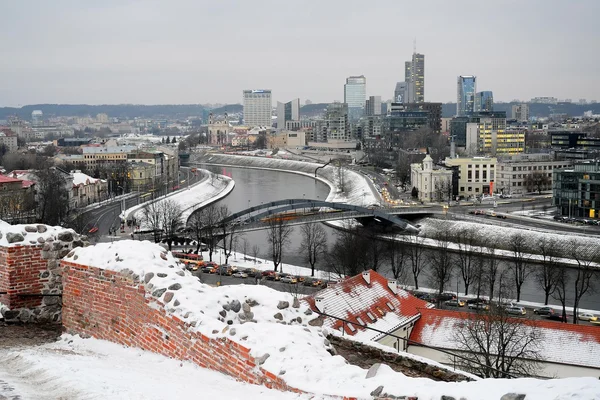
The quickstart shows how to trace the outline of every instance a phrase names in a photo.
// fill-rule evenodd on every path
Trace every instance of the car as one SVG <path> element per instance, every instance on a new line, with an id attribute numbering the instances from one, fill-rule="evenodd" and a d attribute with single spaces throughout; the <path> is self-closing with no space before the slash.
<path id="1" fill-rule="evenodd" d="M 534 314 L 541 315 L 549 315 L 555 313 L 555 311 L 553 308 L 549 307 L 540 307 L 542 308 L 535 309 L 533 310 Z"/>
<path id="2" fill-rule="evenodd" d="M 274 275 L 275 273 L 274 271 L 270 270 L 265 270 L 267 271 L 262 271 L 262 276 L 267 277 L 270 275 Z"/>
<path id="3" fill-rule="evenodd" d="M 313 279 L 309 278 L 306 278 L 302 283 L 303 286 L 312 286 L 313 284 Z"/>
<path id="4" fill-rule="evenodd" d="M 323 285 L 324 284 L 323 281 L 319 280 L 320 279 L 316 279 L 312 281 L 312 286 L 315 287 L 319 287 Z"/>
<path id="5" fill-rule="evenodd" d="M 272 273 L 265 275 L 265 280 L 273 280 L 271 281 L 279 280 L 279 275 L 276 273 L 272 271 L 274 273 Z"/>
<path id="6" fill-rule="evenodd" d="M 455 300 L 449 300 L 444 302 L 444 303 L 446 306 L 455 307 L 463 307 L 465 306 L 465 302 L 463 300 L 459 300 L 453 299 Z"/>
<path id="7" fill-rule="evenodd" d="M 436 296 L 436 299 L 439 301 L 444 301 L 455 300 L 456 298 L 455 294 L 451 293 L 444 292 Z"/>
<path id="8" fill-rule="evenodd" d="M 562 313 L 553 313 L 548 315 L 547 314 L 547 319 L 552 320 L 564 322 L 567 322 L 567 318 L 562 315 Z"/>
<path id="9" fill-rule="evenodd" d="M 466 301 L 467 304 L 487 303 L 487 300 L 482 298 L 471 298 Z"/>
<path id="10" fill-rule="evenodd" d="M 235 273 L 231 276 L 238 278 L 248 278 L 248 274 L 245 272 L 239 271 Z"/>
<path id="11" fill-rule="evenodd" d="M 217 274 L 230 276 L 234 273 L 229 265 L 220 265 L 216 270 L 216 271 Z"/>
<path id="12" fill-rule="evenodd" d="M 489 306 L 487 304 L 483 303 L 470 303 L 468 306 L 469 309 L 473 309 L 478 310 L 487 311 L 489 310 Z"/>
<path id="13" fill-rule="evenodd" d="M 281 278 L 281 282 L 284 283 L 295 284 L 298 282 L 296 278 L 297 277 L 291 276 L 285 276 Z"/>
<path id="14" fill-rule="evenodd" d="M 591 322 L 593 321 L 597 321 L 598 317 L 590 313 L 579 313 L 578 315 L 578 319 L 582 321 L 587 321 Z"/>
<path id="15" fill-rule="evenodd" d="M 202 267 L 201 271 L 204 273 L 214 274 L 216 272 L 216 268 L 214 266 L 208 265 L 206 265 Z"/>
<path id="16" fill-rule="evenodd" d="M 509 314 L 514 315 L 518 315 L 522 316 L 527 314 L 526 310 L 524 307 L 518 306 L 509 306 L 505 308 L 505 311 Z"/>

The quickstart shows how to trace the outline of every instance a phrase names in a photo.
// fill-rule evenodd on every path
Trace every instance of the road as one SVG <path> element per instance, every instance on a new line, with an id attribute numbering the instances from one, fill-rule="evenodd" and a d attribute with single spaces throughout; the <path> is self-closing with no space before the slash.
<path id="1" fill-rule="evenodd" d="M 93 233 L 93 237 L 100 242 L 105 242 L 123 238 L 118 233 L 120 226 L 120 215 L 123 210 L 123 201 L 116 201 L 108 202 L 96 209 L 85 212 L 84 214 L 88 221 L 82 233 L 86 234 L 94 227 L 98 228 L 97 232 Z M 189 167 L 181 167 L 180 169 L 178 182 L 179 190 L 186 188 L 187 186 L 195 183 L 203 178 L 202 173 L 193 173 Z M 137 193 L 135 196 L 124 201 L 125 210 L 147 200 L 150 193 Z M 111 228 L 118 232 L 116 235 L 108 235 Z M 171 188 L 170 193 L 174 190 Z"/>

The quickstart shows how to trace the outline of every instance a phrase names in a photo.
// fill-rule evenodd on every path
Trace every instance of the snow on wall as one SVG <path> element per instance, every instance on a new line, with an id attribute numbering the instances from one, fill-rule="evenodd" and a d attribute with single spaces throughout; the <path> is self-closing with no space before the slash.
<path id="1" fill-rule="evenodd" d="M 384 367 L 372 378 L 366 379 L 366 370 L 346 363 L 343 358 L 329 354 L 330 344 L 326 339 L 327 329 L 319 327 L 318 320 L 301 301 L 295 304 L 292 294 L 279 292 L 263 286 L 245 285 L 213 287 L 201 283 L 180 265 L 174 257 L 159 246 L 148 242 L 122 241 L 75 249 L 63 260 L 65 285 L 65 327 L 115 340 L 122 337 L 121 343 L 146 348 L 177 358 L 191 360 L 202 366 L 217 369 L 246 381 L 268 385 L 285 390 L 299 390 L 311 393 L 372 398 L 370 393 L 379 386 L 384 386 L 384 391 L 396 395 L 417 396 L 421 399 L 439 399 L 441 395 L 479 399 L 498 399 L 503 392 L 527 393 L 527 399 L 593 399 L 600 395 L 598 380 L 590 378 L 555 381 L 541 381 L 530 379 L 509 380 L 484 380 L 468 383 L 439 383 L 424 379 L 410 378 Z M 236 358 L 223 353 L 224 348 Z M 242 364 L 246 353 L 249 358 Z"/>

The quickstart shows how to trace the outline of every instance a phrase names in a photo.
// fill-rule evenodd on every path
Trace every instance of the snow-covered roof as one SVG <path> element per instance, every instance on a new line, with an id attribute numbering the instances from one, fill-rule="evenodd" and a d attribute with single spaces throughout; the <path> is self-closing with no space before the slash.
<path id="1" fill-rule="evenodd" d="M 395 294 L 390 286 L 396 286 L 395 281 L 391 282 L 386 278 L 374 271 L 370 270 L 362 274 L 351 277 L 318 292 L 304 299 L 308 302 L 313 310 L 317 310 L 315 300 L 320 298 L 323 312 L 334 317 L 341 318 L 385 332 L 391 332 L 419 317 L 419 308 L 425 308 L 432 305 L 413 296 L 404 290 L 397 288 Z M 334 318 L 326 317 L 324 325 L 336 330 L 345 329 L 345 334 L 354 336 L 359 340 L 378 340 L 383 334 L 343 322 Z M 370 284 L 362 275 L 367 273 Z"/>
<path id="2" fill-rule="evenodd" d="M 536 320 L 534 326 L 528 325 L 532 321 L 515 318 L 516 322 L 525 324 L 528 329 L 535 329 L 539 331 L 542 345 L 538 348 L 541 358 L 549 362 L 575 365 L 596 368 L 600 368 L 600 328 L 593 326 L 578 325 L 542 320 Z M 421 311 L 421 317 L 414 326 L 410 339 L 416 342 L 446 349 L 460 350 L 460 345 L 454 337 L 453 332 L 462 328 L 473 314 L 449 310 L 427 309 Z"/>
<path id="3" fill-rule="evenodd" d="M 80 172 L 72 172 L 73 180 L 73 186 L 78 186 L 83 185 L 94 184 L 101 180 L 102 179 L 97 179 L 87 175 L 87 174 Z"/>

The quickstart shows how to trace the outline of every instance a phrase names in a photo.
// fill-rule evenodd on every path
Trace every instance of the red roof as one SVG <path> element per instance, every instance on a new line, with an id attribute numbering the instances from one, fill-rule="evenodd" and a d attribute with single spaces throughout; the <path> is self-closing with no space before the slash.
<path id="1" fill-rule="evenodd" d="M 317 311 L 314 298 L 321 298 L 325 313 L 338 318 L 342 318 L 350 321 L 386 332 L 390 332 L 407 323 L 419 317 L 419 309 L 429 307 L 428 303 L 413 296 L 408 292 L 396 287 L 397 294 L 395 294 L 390 286 L 395 287 L 395 282 L 390 283 L 387 278 L 374 271 L 370 270 L 365 272 L 369 275 L 370 283 L 366 281 L 362 274 L 344 280 L 303 299 L 307 302 L 313 311 Z M 335 329 L 345 329 L 346 334 L 359 336 L 367 340 L 374 340 L 382 334 L 356 326 L 352 327 L 334 318 L 326 317 L 324 324 Z"/>
<path id="2" fill-rule="evenodd" d="M 4 132 L 4 135 L 9 137 L 17 135 L 9 128 L 3 128 L 1 129 L 0 130 L 3 134 Z"/>
<path id="3" fill-rule="evenodd" d="M 534 320 L 514 318 L 514 321 L 531 326 L 540 331 L 543 346 L 540 352 L 542 358 L 547 361 L 574 365 L 589 366 L 596 368 L 600 368 L 600 327 L 595 326 L 564 323 L 547 320 Z M 410 339 L 415 342 L 448 349 L 458 349 L 459 344 L 454 340 L 452 332 L 460 328 L 468 319 L 473 317 L 472 313 L 448 310 L 432 309 L 420 309 L 421 317 L 416 323 L 411 333 Z"/>
<path id="4" fill-rule="evenodd" d="M 4 175 L 0 175 L 0 184 L 8 183 L 21 182 L 21 180 Z"/>

